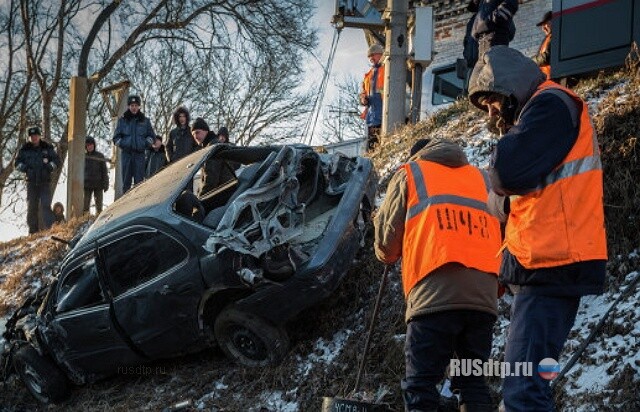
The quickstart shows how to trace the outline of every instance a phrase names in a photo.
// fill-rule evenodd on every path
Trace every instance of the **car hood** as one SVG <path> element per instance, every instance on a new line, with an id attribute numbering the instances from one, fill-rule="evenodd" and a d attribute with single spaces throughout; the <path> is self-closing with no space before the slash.
<path id="1" fill-rule="evenodd" d="M 110 231 L 114 227 L 121 225 L 123 221 L 140 216 L 151 216 L 155 215 L 154 209 L 168 210 L 177 196 L 188 184 L 209 156 L 222 149 L 223 145 L 215 145 L 195 152 L 181 159 L 162 170 L 149 179 L 134 187 L 103 211 L 78 243 L 77 248 L 91 242 Z"/>

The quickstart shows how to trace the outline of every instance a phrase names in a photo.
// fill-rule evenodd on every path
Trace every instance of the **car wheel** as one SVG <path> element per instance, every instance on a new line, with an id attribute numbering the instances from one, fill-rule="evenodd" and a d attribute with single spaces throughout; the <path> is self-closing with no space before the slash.
<path id="1" fill-rule="evenodd" d="M 22 347 L 13 355 L 13 364 L 25 385 L 31 394 L 41 403 L 58 403 L 66 399 L 70 393 L 70 389 L 69 382 L 64 374 L 53 362 L 39 354 L 31 345 Z"/>
<path id="2" fill-rule="evenodd" d="M 227 308 L 220 313 L 215 322 L 214 329 L 216 339 L 221 349 L 228 357 L 245 366 L 254 367 L 274 366 L 279 364 L 288 352 L 289 342 L 286 331 L 281 327 L 272 325 L 267 321 L 257 316 L 231 308 Z"/>

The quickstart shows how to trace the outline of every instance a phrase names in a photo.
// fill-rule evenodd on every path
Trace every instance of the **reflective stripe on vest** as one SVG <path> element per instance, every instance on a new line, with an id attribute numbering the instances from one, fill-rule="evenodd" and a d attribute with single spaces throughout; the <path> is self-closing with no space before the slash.
<path id="1" fill-rule="evenodd" d="M 582 261 L 607 259 L 606 237 L 604 225 L 602 167 L 596 135 L 585 103 L 571 91 L 551 81 L 547 81 L 541 84 L 529 102 L 542 93 L 551 93 L 563 99 L 574 119 L 574 125 L 579 125 L 578 136 L 574 145 L 558 167 L 543 179 L 534 192 L 512 198 L 509 217 L 506 228 L 505 244 L 510 253 L 527 269 L 554 267 Z"/>
<path id="2" fill-rule="evenodd" d="M 475 167 L 468 165 L 457 168 L 450 168 L 434 162 L 420 160 L 403 166 L 407 174 L 408 193 L 402 263 L 403 287 L 406 296 L 419 281 L 444 264 L 455 263 L 489 273 L 497 274 L 500 260 L 496 255 L 500 247 L 500 231 L 499 222 L 487 212 L 488 191 L 487 187 L 488 177 Z"/>

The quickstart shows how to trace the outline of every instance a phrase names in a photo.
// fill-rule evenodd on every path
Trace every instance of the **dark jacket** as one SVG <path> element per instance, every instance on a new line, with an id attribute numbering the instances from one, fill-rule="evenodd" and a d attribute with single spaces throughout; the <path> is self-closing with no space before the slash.
<path id="1" fill-rule="evenodd" d="M 156 135 L 155 134 L 149 119 L 145 117 L 143 113 L 139 112 L 135 115 L 128 110 L 118 120 L 113 139 L 114 144 L 119 147 L 124 151 L 131 152 L 143 153 L 145 149 L 150 147 Z"/>
<path id="2" fill-rule="evenodd" d="M 165 151 L 165 146 L 161 145 L 159 149 L 156 152 L 153 148 L 146 150 L 145 161 L 145 178 L 149 178 L 152 176 L 168 164 L 168 163 Z"/>
<path id="3" fill-rule="evenodd" d="M 210 159 L 204 164 L 201 179 L 202 183 L 199 194 L 201 196 L 229 181 L 235 178 L 235 174 L 233 170 L 233 166 L 222 160 L 214 159 Z M 217 135 L 215 132 L 210 131 L 203 142 L 202 147 L 218 144 Z"/>
<path id="4" fill-rule="evenodd" d="M 100 190 L 106 191 L 109 186 L 109 176 L 105 158 L 103 154 L 95 150 L 91 153 L 87 152 L 85 154 L 85 162 L 84 185 L 85 189 Z"/>
<path id="5" fill-rule="evenodd" d="M 495 274 L 490 274 L 455 263 L 451 263 L 442 266 L 432 272 L 412 288 L 407 298 L 406 321 L 418 316 L 443 311 L 464 309 L 481 311 L 497 315 L 497 302 L 498 282 Z M 408 194 L 407 175 L 405 169 L 401 169 L 391 178 L 384 201 L 374 219 L 375 232 L 374 250 L 378 259 L 386 263 L 392 263 L 401 258 L 407 212 Z M 438 163 L 448 167 L 459 167 L 469 164 L 465 154 L 457 144 L 444 140 L 431 142 L 414 156 L 421 159 Z"/>
<path id="6" fill-rule="evenodd" d="M 474 21 L 472 36 L 476 39 L 486 36 L 492 36 L 491 44 L 500 44 L 507 45 L 514 38 L 516 30 L 515 26 L 513 22 L 513 17 L 518 9 L 518 0 L 473 0 L 478 8 L 478 13 Z"/>
<path id="7" fill-rule="evenodd" d="M 190 114 L 185 108 L 180 107 L 173 113 L 173 119 L 176 127 L 170 131 L 166 147 L 167 156 L 170 162 L 175 161 L 193 152 L 197 149 L 197 145 L 190 133 L 189 125 L 190 121 Z M 179 114 L 186 114 L 187 118 L 187 122 L 185 127 L 182 127 L 179 122 Z"/>
<path id="8" fill-rule="evenodd" d="M 475 65 L 478 59 L 479 48 L 477 40 L 472 36 L 472 30 L 477 13 L 476 11 L 471 17 L 468 22 L 466 27 L 466 31 L 463 43 L 463 56 L 467 64 L 467 67 L 472 69 Z"/>
<path id="9" fill-rule="evenodd" d="M 550 93 L 541 93 L 532 98 L 539 85 L 545 80 L 545 76 L 534 62 L 516 50 L 503 46 L 498 46 L 489 50 L 476 65 L 470 84 L 470 100 L 477 105 L 478 96 L 487 92 L 496 92 L 514 97 L 517 101 L 516 123 L 498 142 L 491 162 L 490 173 L 493 187 L 498 191 L 517 195 L 526 193 L 537 186 L 567 155 L 576 141 L 579 129 L 574 123 L 580 117 L 580 111 L 571 108 L 559 97 Z M 500 276 L 504 283 L 520 286 L 521 293 L 533 293 L 563 296 L 578 296 L 602 292 L 605 273 L 605 260 L 586 261 L 557 267 L 531 270 L 525 268 L 505 249 L 503 256 Z"/>
<path id="10" fill-rule="evenodd" d="M 14 163 L 16 169 L 22 172 L 26 173 L 26 181 L 33 184 L 48 184 L 50 181 L 51 172 L 62 165 L 59 157 L 55 151 L 53 145 L 41 139 L 38 145 L 28 142 L 22 146 Z M 43 162 L 46 158 L 48 163 Z"/>

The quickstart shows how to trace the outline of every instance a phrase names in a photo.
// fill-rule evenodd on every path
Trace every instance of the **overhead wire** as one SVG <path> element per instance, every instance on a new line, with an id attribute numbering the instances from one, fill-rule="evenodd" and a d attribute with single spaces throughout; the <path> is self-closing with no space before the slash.
<path id="1" fill-rule="evenodd" d="M 331 46 L 326 65 L 323 69 L 324 72 L 318 91 L 314 100 L 314 104 L 313 109 L 305 125 L 301 140 L 308 145 L 310 145 L 312 141 L 322 107 L 323 102 L 331 72 L 334 59 L 341 31 L 337 29 L 334 33 Z"/>

